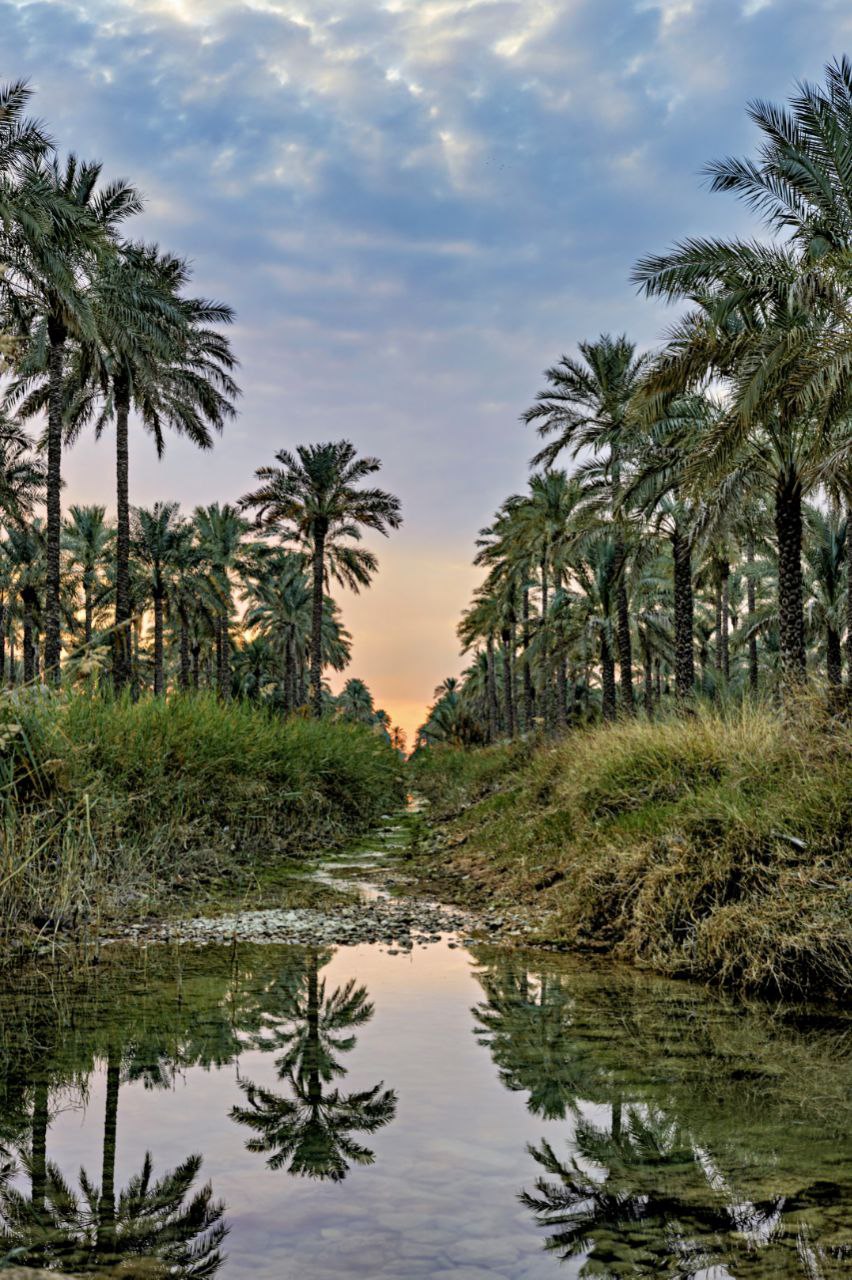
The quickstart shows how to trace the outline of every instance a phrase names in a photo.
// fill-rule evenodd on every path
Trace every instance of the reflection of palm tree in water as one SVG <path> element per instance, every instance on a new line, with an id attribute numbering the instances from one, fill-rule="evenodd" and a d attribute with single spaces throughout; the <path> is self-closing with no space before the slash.
<path id="1" fill-rule="evenodd" d="M 575 1108 L 577 1098 L 587 1084 L 591 1065 L 587 1050 L 572 1038 L 573 998 L 565 983 L 545 973 L 533 975 L 521 959 L 510 955 L 476 974 L 487 1000 L 474 1008 L 477 1040 L 489 1048 L 504 1085 L 512 1091 L 527 1091 L 529 1111 L 548 1120 L 562 1119 Z"/>
<path id="2" fill-rule="evenodd" d="M 64 1272 L 119 1273 L 128 1280 L 159 1275 L 198 1279 L 214 1276 L 223 1260 L 219 1247 L 227 1231 L 221 1204 L 213 1201 L 209 1183 L 193 1192 L 202 1157 L 193 1154 L 172 1171 L 154 1181 L 151 1157 L 147 1153 L 141 1171 L 130 1180 L 114 1203 L 108 1231 L 104 1234 L 102 1189 L 81 1169 L 78 1195 L 52 1162 L 47 1162 L 43 1198 L 36 1214 L 31 1200 L 14 1187 L 6 1186 L 2 1192 L 3 1229 L 0 1235 L 0 1248 L 22 1265 L 44 1265 Z"/>
<path id="3" fill-rule="evenodd" d="M 287 1168 L 290 1173 L 339 1181 L 345 1177 L 350 1164 L 369 1165 L 375 1154 L 356 1139 L 356 1135 L 372 1134 L 394 1119 L 397 1095 L 380 1083 L 370 1089 L 348 1093 L 327 1086 L 347 1072 L 336 1055 L 350 1051 L 357 1043 L 351 1029 L 364 1025 L 375 1011 L 364 987 L 356 987 L 353 980 L 326 997 L 325 983 L 319 979 L 319 970 L 330 958 L 329 952 L 310 951 L 301 970 L 290 974 L 280 994 L 280 1013 L 267 1028 L 273 1034 L 254 1039 L 256 1047 L 284 1051 L 276 1062 L 279 1078 L 287 1082 L 290 1091 L 286 1096 L 247 1081 L 241 1083 L 247 1105 L 232 1108 L 231 1117 L 254 1131 L 246 1146 L 252 1151 L 270 1153 L 268 1163 L 271 1168 Z"/>
<path id="4" fill-rule="evenodd" d="M 526 1091 L 529 1111 L 550 1120 L 572 1115 L 576 1122 L 568 1156 L 563 1162 L 547 1140 L 530 1150 L 543 1175 L 521 1199 L 548 1234 L 546 1247 L 563 1260 L 581 1260 L 579 1275 L 611 1280 L 617 1277 L 667 1277 L 672 1280 L 708 1275 L 762 1278 L 798 1274 L 810 1280 L 837 1280 L 852 1254 L 847 1246 L 828 1246 L 811 1237 L 799 1217 L 818 1207 L 819 1189 L 788 1199 L 772 1191 L 752 1199 L 739 1193 L 723 1171 L 725 1164 L 741 1165 L 742 1153 L 733 1149 L 730 1160 L 719 1160 L 678 1115 L 674 1096 L 641 1104 L 630 1097 L 665 1042 L 645 1041 L 625 1011 L 627 1006 L 617 988 L 590 988 L 579 983 L 577 1001 L 566 975 L 529 970 L 522 954 L 487 960 L 476 974 L 487 999 L 474 1009 L 477 1039 L 488 1046 L 506 1088 Z M 584 1102 L 609 1106 L 609 1122 L 601 1128 L 583 1118 Z"/>
<path id="5" fill-rule="evenodd" d="M 172 1171 L 154 1181 L 151 1154 L 146 1154 L 142 1169 L 115 1198 L 118 1103 L 124 1056 L 116 1041 L 110 1039 L 106 1062 L 106 1086 L 100 1187 L 81 1169 L 79 1196 L 47 1156 L 48 1107 L 49 1097 L 47 1080 L 34 1082 L 30 1152 L 24 1163 L 30 1178 L 29 1198 L 6 1179 L 0 1190 L 0 1254 L 11 1254 L 23 1265 L 47 1265 L 63 1271 L 111 1271 L 119 1264 L 124 1277 L 163 1275 L 198 1278 L 214 1276 L 222 1261 L 219 1247 L 228 1229 L 223 1220 L 224 1206 L 212 1200 L 212 1188 L 207 1183 L 190 1196 L 201 1166 L 201 1155 L 191 1155 Z M 130 1074 L 140 1074 L 131 1063 Z"/>
<path id="6" fill-rule="evenodd" d="M 700 1275 L 769 1276 L 792 1274 L 794 1244 L 802 1275 L 809 1280 L 832 1280 L 847 1253 L 823 1249 L 809 1241 L 806 1228 L 800 1226 L 793 1242 L 784 1224 L 785 1198 L 781 1195 L 750 1202 L 730 1187 L 710 1157 L 677 1122 L 658 1107 L 614 1104 L 608 1131 L 582 1119 L 576 1124 L 570 1157 L 563 1163 L 546 1140 L 528 1150 L 545 1174 L 537 1179 L 533 1192 L 523 1191 L 520 1198 L 549 1233 L 546 1246 L 564 1260 L 584 1258 L 579 1274 L 610 1280 L 625 1276 L 687 1280 Z M 589 1165 L 602 1172 L 590 1174 Z"/>

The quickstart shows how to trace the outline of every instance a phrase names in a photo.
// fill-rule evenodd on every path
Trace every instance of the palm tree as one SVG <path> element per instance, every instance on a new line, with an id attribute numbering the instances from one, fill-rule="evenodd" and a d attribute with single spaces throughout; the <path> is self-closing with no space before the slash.
<path id="1" fill-rule="evenodd" d="M 536 422 L 541 436 L 555 434 L 556 438 L 541 450 L 533 461 L 551 466 L 563 449 L 570 449 L 573 458 L 586 449 L 604 457 L 610 494 L 610 511 L 618 516 L 621 491 L 630 403 L 648 364 L 649 356 L 637 356 L 635 345 L 624 336 L 616 337 L 604 333 L 597 341 L 579 343 L 580 360 L 565 356 L 544 374 L 550 386 L 536 397 L 536 402 L 522 417 L 526 423 Z M 632 714 L 634 708 L 631 633 L 624 576 L 627 554 L 625 532 L 617 518 L 615 561 L 617 616 L 616 639 L 618 648 L 623 709 Z"/>
<path id="2" fill-rule="evenodd" d="M 649 257 L 640 262 L 634 275 L 649 294 L 696 299 L 699 305 L 673 332 L 662 372 L 665 383 L 721 373 L 731 384 L 732 404 L 701 460 L 708 485 L 726 473 L 746 450 L 751 469 L 759 468 L 773 480 L 779 567 L 779 621 L 782 657 L 787 676 L 799 680 L 806 671 L 801 570 L 802 501 L 808 490 L 831 474 L 847 473 L 852 441 L 848 426 L 849 388 L 848 273 L 845 261 L 852 243 L 852 162 L 846 142 L 852 125 L 852 64 L 845 58 L 827 66 L 825 87 L 802 84 L 787 109 L 763 102 L 752 103 L 748 111 L 764 137 L 757 160 L 729 158 L 708 166 L 714 190 L 736 192 L 762 216 L 770 228 L 790 238 L 782 248 L 737 241 L 689 240 L 664 257 Z"/>
<path id="3" fill-rule="evenodd" d="M 311 590 L 305 571 L 305 561 L 301 553 L 284 552 L 265 561 L 248 577 L 247 594 L 248 607 L 244 619 L 245 630 L 254 630 L 272 644 L 280 662 L 280 681 L 282 704 L 285 711 L 292 711 L 299 703 L 299 671 L 301 655 L 310 636 L 311 620 Z"/>
<path id="4" fill-rule="evenodd" d="M 164 658 L 164 622 L 174 568 L 181 561 L 185 545 L 192 535 L 191 527 L 180 517 L 178 504 L 173 502 L 157 502 L 151 509 L 137 508 L 132 512 L 131 549 L 145 571 L 149 596 L 153 604 L 154 618 L 154 696 L 162 695 L 165 689 Z"/>
<path id="5" fill-rule="evenodd" d="M 80 162 L 72 153 L 62 167 L 56 158 L 36 162 L 27 180 L 51 195 L 45 218 L 35 224 L 28 221 L 17 224 L 10 235 L 10 263 L 0 283 L 7 302 L 20 321 L 29 343 L 17 366 L 18 377 L 8 392 L 10 402 L 24 401 L 34 382 L 47 381 L 47 558 L 45 616 L 45 666 L 47 679 L 58 684 L 61 649 L 61 468 L 67 389 L 65 380 L 68 339 L 96 340 L 96 324 L 88 285 L 97 262 L 122 221 L 143 207 L 137 192 L 128 182 L 116 181 L 99 188 L 101 164 Z"/>
<path id="6" fill-rule="evenodd" d="M 94 610 L 98 594 L 99 578 L 104 564 L 105 556 L 113 537 L 113 531 L 106 520 L 105 508 L 101 506 L 82 506 L 74 504 L 71 508 L 63 529 L 63 543 L 70 565 L 80 572 L 83 592 L 84 616 L 84 642 L 87 647 L 92 643 Z"/>
<path id="7" fill-rule="evenodd" d="M 42 607 L 46 577 L 46 542 L 43 521 L 37 518 L 24 525 L 9 525 L 4 542 L 0 542 L 0 550 L 5 558 L 9 571 L 10 589 L 20 601 L 23 627 L 23 677 L 25 685 L 34 682 L 37 676 L 37 647 L 43 619 Z"/>
<path id="8" fill-rule="evenodd" d="M 318 718 L 322 713 L 322 633 L 325 583 L 329 568 L 326 547 L 329 540 L 353 551 L 364 527 L 385 534 L 401 525 L 400 501 L 382 489 L 360 488 L 360 481 L 380 470 L 380 460 L 370 457 L 358 458 L 354 446 L 346 440 L 298 447 L 295 455 L 283 449 L 276 454 L 277 466 L 262 467 L 255 472 L 262 485 L 241 499 L 241 507 L 256 508 L 258 523 L 309 544 L 311 556 L 313 601 L 312 606 L 311 676 L 313 714 Z M 361 572 L 350 572 L 349 585 L 355 588 L 368 582 L 371 570 L 364 567 Z"/>
<path id="9" fill-rule="evenodd" d="M 219 596 L 218 621 L 216 641 L 217 673 L 217 685 L 220 696 L 224 699 L 230 698 L 231 688 L 230 657 L 231 653 L 230 618 L 233 607 L 231 576 L 240 564 L 243 540 L 248 528 L 246 521 L 240 517 L 238 510 L 230 504 L 213 503 L 206 507 L 196 507 L 193 520 L 202 556 L 208 566 Z"/>
<path id="10" fill-rule="evenodd" d="M 96 433 L 99 437 L 108 422 L 114 420 L 116 433 L 117 541 L 114 677 L 118 689 L 129 679 L 128 625 L 131 618 L 129 592 L 129 415 L 133 409 L 146 432 L 153 436 L 158 456 L 164 453 L 166 428 L 189 439 L 200 449 L 212 447 L 212 431 L 221 432 L 233 412 L 238 388 L 231 374 L 237 364 L 226 338 L 214 327 L 233 323 L 234 313 L 226 304 L 183 296 L 191 276 L 187 261 L 160 251 L 157 245 L 119 244 L 100 259 L 90 294 L 97 329 L 96 342 L 83 345 L 71 377 L 72 389 L 77 391 L 73 430 L 75 435 L 96 412 Z"/>
<path id="11" fill-rule="evenodd" d="M 804 546 L 806 598 L 806 610 L 810 623 L 824 636 L 828 682 L 834 696 L 842 683 L 842 655 L 841 640 L 845 619 L 846 595 L 849 589 L 846 567 L 848 563 L 847 548 L 849 529 L 847 518 L 841 517 L 836 508 L 827 511 L 809 503 L 805 510 L 805 522 L 808 533 Z"/>

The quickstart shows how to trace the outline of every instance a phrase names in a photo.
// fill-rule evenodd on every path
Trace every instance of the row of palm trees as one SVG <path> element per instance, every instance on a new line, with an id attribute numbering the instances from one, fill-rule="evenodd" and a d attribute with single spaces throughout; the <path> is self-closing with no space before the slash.
<path id="1" fill-rule="evenodd" d="M 234 505 L 213 503 L 184 516 L 176 502 L 162 502 L 130 512 L 129 599 L 131 609 L 130 690 L 161 695 L 168 689 L 214 689 L 222 698 L 241 697 L 266 703 L 287 714 L 307 704 L 313 645 L 313 596 L 309 558 L 304 551 L 262 539 Z M 67 679 L 90 686 L 111 681 L 109 640 L 114 618 L 116 529 L 102 506 L 71 505 L 63 524 L 61 551 L 61 603 Z M 44 676 L 43 608 L 46 574 L 46 544 L 43 519 L 33 518 L 21 523 L 10 522 L 0 540 L 0 681 L 29 684 Z M 388 715 L 377 707 L 365 682 L 350 677 L 337 699 L 321 684 L 321 712 L 393 732 Z M 351 657 L 351 636 L 342 624 L 338 604 L 324 591 L 320 638 L 322 667 L 342 672 Z"/>
<path id="2" fill-rule="evenodd" d="M 377 566 L 375 556 L 358 545 L 364 527 L 384 533 L 400 524 L 398 500 L 362 482 L 381 466 L 376 458 L 360 457 L 346 440 L 278 452 L 274 465 L 257 470 L 258 487 L 237 505 L 213 504 L 185 520 L 174 502 L 134 509 L 129 493 L 129 433 L 132 422 L 150 433 L 160 455 L 170 429 L 206 450 L 236 411 L 236 360 L 223 329 L 234 320 L 230 306 L 187 294 L 191 274 L 187 262 L 153 245 L 126 238 L 125 223 L 144 206 L 138 191 L 128 181 L 103 182 L 100 163 L 59 156 L 41 124 L 27 116 L 30 89 L 21 81 L 0 88 L 0 367 L 4 379 L 0 433 L 0 514 L 3 518 L 1 664 L 20 633 L 23 679 L 61 683 L 64 654 L 85 645 L 75 669 L 95 661 L 91 646 L 97 634 L 108 636 L 110 676 L 116 690 L 140 686 L 139 640 L 143 618 L 152 615 L 152 692 L 198 683 L 200 655 L 206 645 L 215 651 L 215 683 L 223 697 L 248 686 L 256 692 L 274 680 L 286 711 L 309 701 L 316 716 L 324 709 L 323 668 L 346 665 L 349 639 L 326 589 L 332 580 L 356 590 L 368 584 Z M 86 430 L 115 432 L 115 523 L 107 527 L 104 507 L 74 508 L 64 521 L 61 502 L 63 452 Z M 33 418 L 47 423 L 37 449 L 24 427 Z M 236 593 L 242 643 L 232 656 Z M 253 541 L 245 515 L 255 512 Z"/>
<path id="3" fill-rule="evenodd" d="M 643 708 L 651 715 L 667 700 L 683 709 L 702 691 L 718 697 L 772 686 L 787 695 L 809 679 L 828 684 L 833 707 L 841 706 L 844 636 L 848 681 L 852 688 L 852 595 L 849 564 L 852 449 L 852 65 L 846 58 L 828 65 L 824 85 L 802 85 L 786 108 L 757 101 L 749 109 L 764 138 L 756 158 L 727 159 L 709 167 L 714 190 L 736 192 L 761 216 L 772 235 L 769 240 L 690 239 L 638 263 L 633 277 L 645 293 L 687 306 L 657 351 L 641 354 L 627 337 L 604 334 L 545 371 L 546 385 L 523 416 L 544 439 L 527 492 L 508 498 L 479 538 L 477 560 L 488 572 L 458 630 L 464 647 L 475 655 L 462 681 L 440 686 L 419 741 L 478 741 L 600 714 L 606 720 L 638 709 L 637 665 L 641 665 Z M 562 456 L 574 461 L 572 475 L 557 466 Z"/>

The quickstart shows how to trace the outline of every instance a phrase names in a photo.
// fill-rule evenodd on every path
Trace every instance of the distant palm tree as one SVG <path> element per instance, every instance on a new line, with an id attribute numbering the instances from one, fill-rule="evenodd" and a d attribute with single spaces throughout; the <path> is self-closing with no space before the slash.
<path id="1" fill-rule="evenodd" d="M 313 713 L 318 717 L 322 714 L 322 632 L 325 583 L 328 570 L 327 543 L 347 545 L 352 553 L 359 550 L 351 545 L 360 539 L 363 527 L 385 534 L 401 525 L 400 501 L 381 489 L 360 488 L 360 482 L 380 469 L 380 460 L 370 457 L 358 458 L 354 446 L 347 441 L 299 446 L 295 455 L 283 449 L 276 454 L 278 466 L 262 467 L 255 472 L 261 486 L 241 499 L 241 506 L 256 509 L 259 523 L 306 542 L 310 546 L 313 600 L 312 607 L 311 676 Z M 354 555 L 338 557 L 349 569 L 349 585 L 355 588 L 368 582 L 376 561 L 365 563 L 363 553 L 360 562 Z"/>
<path id="2" fill-rule="evenodd" d="M 148 590 L 154 613 L 154 695 L 161 695 L 165 690 L 164 655 L 164 621 L 173 573 L 182 556 L 184 547 L 192 535 L 191 527 L 180 517 L 178 504 L 157 502 L 151 509 L 137 508 L 132 512 L 131 539 L 132 552 L 145 570 Z"/>
<path id="3" fill-rule="evenodd" d="M 535 456 L 534 462 L 551 466 L 562 450 L 569 449 L 573 457 L 587 449 L 604 456 L 609 490 L 609 506 L 617 525 L 614 563 L 616 603 L 616 636 L 619 658 L 621 690 L 624 709 L 632 713 L 634 706 L 630 621 L 624 577 L 627 548 L 619 511 L 629 425 L 630 404 L 649 362 L 649 356 L 637 355 L 635 345 L 624 336 L 614 337 L 604 333 L 596 341 L 579 343 L 580 360 L 565 356 L 544 374 L 550 386 L 536 397 L 536 403 L 522 416 L 525 422 L 538 424 L 539 434 L 557 436 Z"/>
<path id="4" fill-rule="evenodd" d="M 84 614 L 84 642 L 87 647 L 91 644 L 93 632 L 93 617 L 100 574 L 102 573 L 106 553 L 112 541 L 113 531 L 106 520 L 105 508 L 101 506 L 82 506 L 74 504 L 71 508 L 63 529 L 63 546 L 71 566 L 80 572 L 83 592 Z"/>
<path id="5" fill-rule="evenodd" d="M 0 550 L 8 567 L 11 590 L 20 601 L 23 630 L 23 680 L 27 685 L 37 678 L 37 647 L 42 624 L 42 602 L 44 595 L 46 576 L 46 543 L 43 520 L 35 519 L 24 525 L 11 525 L 7 528 L 6 537 L 0 544 Z"/>
<path id="6" fill-rule="evenodd" d="M 812 626 L 822 633 L 825 643 L 827 679 L 834 691 L 842 685 L 842 659 L 841 638 L 845 621 L 846 597 L 851 591 L 847 567 L 848 561 L 847 545 L 850 534 L 848 520 L 835 509 L 827 511 L 810 504 L 805 509 L 805 522 L 809 534 L 804 547 L 806 601 L 806 614 Z"/>
<path id="7" fill-rule="evenodd" d="M 231 687 L 230 658 L 231 654 L 230 617 L 233 607 L 231 576 L 240 564 L 243 539 L 249 527 L 236 508 L 229 503 L 221 504 L 217 502 L 205 507 L 196 507 L 193 520 L 201 553 L 209 568 L 219 599 L 216 645 L 217 663 L 217 683 L 220 696 L 226 699 L 230 697 Z"/>

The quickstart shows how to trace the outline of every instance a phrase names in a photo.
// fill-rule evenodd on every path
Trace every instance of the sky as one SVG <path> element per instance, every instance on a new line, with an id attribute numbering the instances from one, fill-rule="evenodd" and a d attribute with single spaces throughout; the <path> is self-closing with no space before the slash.
<path id="1" fill-rule="evenodd" d="M 373 588 L 359 597 L 342 596 L 345 622 L 355 637 L 350 674 L 367 680 L 377 700 L 411 736 L 438 681 L 463 668 L 454 627 L 479 576 L 470 563 L 476 534 L 507 494 L 523 490 L 536 438 L 518 420 L 542 385 L 542 371 L 584 338 L 625 331 L 644 349 L 660 338 L 670 317 L 637 295 L 628 278 L 636 258 L 690 234 L 753 233 L 755 224 L 732 197 L 709 194 L 701 167 L 712 158 L 752 151 L 756 135 L 744 107 L 754 97 L 784 100 L 800 79 L 818 79 L 826 61 L 852 49 L 850 0 L 79 0 L 0 0 L 0 80 L 25 77 L 60 149 L 103 160 L 105 175 L 131 178 L 148 201 L 131 232 L 192 259 L 195 292 L 227 301 L 238 311 L 232 337 L 240 363 L 240 415 L 208 454 L 174 438 L 158 463 L 150 439 L 137 431 L 131 455 L 131 500 L 142 505 L 164 497 L 185 505 L 235 500 L 252 486 L 254 468 L 302 442 L 346 438 L 383 461 L 379 482 L 403 501 L 403 530 L 374 544 L 382 566 Z M 66 501 L 111 502 L 114 470 L 110 440 L 80 441 L 66 459 Z"/>

